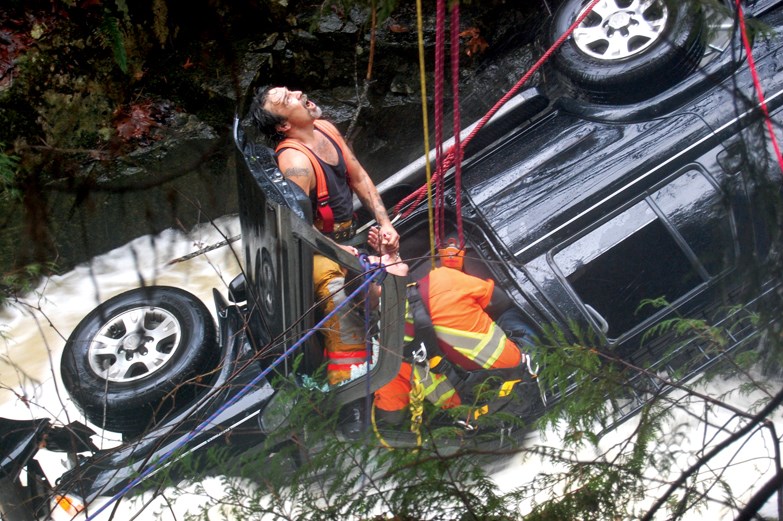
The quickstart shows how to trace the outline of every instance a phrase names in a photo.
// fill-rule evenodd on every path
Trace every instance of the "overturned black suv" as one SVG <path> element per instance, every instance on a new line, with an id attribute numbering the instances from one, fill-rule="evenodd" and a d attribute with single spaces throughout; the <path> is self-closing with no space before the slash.
<path id="1" fill-rule="evenodd" d="M 772 2 L 748 2 L 744 12 L 772 28 L 773 34 L 755 38 L 753 55 L 771 124 L 758 100 L 749 63 L 734 17 L 675 0 L 636 2 L 616 0 L 601 3 L 562 46 L 546 74 L 558 77 L 516 95 L 466 148 L 460 194 L 449 176 L 446 181 L 447 221 L 455 222 L 456 197 L 460 197 L 468 257 L 466 271 L 493 279 L 539 331 L 590 331 L 600 350 L 630 366 L 648 370 L 628 373 L 629 397 L 611 416 L 618 422 L 638 411 L 650 394 L 667 391 L 663 382 L 682 381 L 719 362 L 724 355 L 754 344 L 761 330 L 780 308 L 779 257 L 782 171 L 768 129 L 783 137 L 779 127 L 783 97 L 783 11 Z M 108 300 L 88 315 L 70 336 L 62 358 L 62 379 L 89 423 L 124 434 L 126 441 L 117 448 L 97 451 L 89 440 L 92 431 L 81 423 L 58 427 L 47 421 L 0 421 L 0 513 L 9 520 L 48 515 L 52 496 L 67 496 L 88 505 L 101 496 L 120 497 L 156 471 L 156 466 L 229 439 L 234 450 L 243 451 L 273 437 L 286 421 L 287 404 L 272 384 L 272 375 L 315 375 L 323 359 L 314 331 L 312 257 L 318 252 L 360 272 L 358 261 L 313 230 L 309 198 L 282 177 L 271 153 L 245 121 L 249 98 L 240 103 L 234 127 L 244 270 L 232 283 L 227 297 L 214 290 L 218 326 L 203 303 L 184 290 L 165 287 L 140 288 Z M 335 407 L 364 398 L 397 374 L 402 354 L 405 280 L 385 277 L 373 361 L 367 373 L 331 390 Z M 727 330 L 730 341 L 720 352 L 706 348 L 706 339 L 675 341 L 671 335 L 644 337 L 646 331 L 674 317 L 698 317 Z M 427 208 L 419 208 L 397 222 L 403 258 L 412 259 L 414 277 L 429 269 Z M 388 207 L 418 188 L 424 180 L 424 157 L 379 185 Z M 33 457 L 45 439 L 49 449 L 83 454 L 52 488 Z M 565 0 L 553 18 L 549 37 L 553 43 L 589 4 L 586 0 Z M 738 310 L 758 312 L 766 322 L 739 319 Z M 26 467 L 27 484 L 18 478 Z"/>

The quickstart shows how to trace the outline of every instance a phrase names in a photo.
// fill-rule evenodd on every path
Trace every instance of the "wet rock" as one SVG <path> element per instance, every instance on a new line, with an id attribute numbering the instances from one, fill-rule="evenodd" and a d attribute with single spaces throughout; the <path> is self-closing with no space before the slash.
<path id="1" fill-rule="evenodd" d="M 319 32 L 324 33 L 329 33 L 341 31 L 345 25 L 342 19 L 335 13 L 331 13 L 324 16 L 319 20 L 318 24 L 318 28 Z M 353 24 L 351 24 L 355 33 L 356 26 Z"/>
<path id="2" fill-rule="evenodd" d="M 198 224 L 235 212 L 236 204 L 236 184 L 232 176 L 225 175 L 229 152 L 226 137 L 191 114 L 175 113 L 170 118 L 167 125 L 158 129 L 158 137 L 150 143 L 110 162 L 96 162 L 87 166 L 83 174 L 82 188 L 56 191 L 48 206 L 48 213 L 52 217 L 50 230 L 53 245 L 62 266 L 68 266 L 122 245 L 141 235 L 157 233 L 172 226 L 187 232 Z"/>
<path id="3" fill-rule="evenodd" d="M 76 38 L 56 37 L 66 42 L 70 60 L 51 60 L 59 85 L 73 87 L 81 84 L 74 79 L 87 77 L 75 67 L 80 50 L 90 52 L 90 67 L 100 67 L 102 84 L 91 83 L 85 95 L 67 92 L 52 101 L 72 95 L 74 102 L 48 107 L 31 102 L 20 105 L 6 119 L 8 131 L 19 135 L 34 130 L 30 142 L 37 142 L 35 123 L 43 120 L 45 132 L 59 132 L 63 138 L 78 137 L 78 142 L 61 141 L 70 148 L 100 148 L 100 156 L 114 150 L 123 154 L 111 161 L 93 161 L 79 177 L 94 184 L 81 184 L 76 192 L 63 185 L 51 198 L 51 234 L 60 263 L 66 267 L 145 233 L 152 233 L 169 226 L 187 226 L 235 210 L 235 194 L 226 163 L 234 150 L 229 135 L 237 101 L 251 83 L 287 85 L 307 91 L 348 136 L 355 152 L 376 181 L 380 181 L 423 153 L 416 11 L 412 6 L 401 6 L 390 19 L 378 21 L 371 82 L 364 84 L 370 52 L 370 11 L 366 8 L 321 11 L 323 4 L 297 0 L 274 0 L 251 4 L 237 3 L 223 10 L 219 24 L 196 25 L 193 21 L 180 27 L 179 39 L 156 54 L 134 56 L 117 89 L 109 83 L 118 70 L 109 49 L 101 49 L 93 36 Z M 460 103 L 465 126 L 481 115 L 519 78 L 533 53 L 518 51 L 534 39 L 528 9 L 509 6 L 501 0 L 462 5 L 461 30 L 474 27 L 489 44 L 470 57 L 461 48 Z M 58 116 L 58 110 L 93 106 L 110 115 L 116 106 L 126 107 L 138 98 L 138 91 L 158 99 L 169 99 L 176 110 L 171 119 L 158 121 L 145 139 L 116 146 L 110 126 L 81 117 L 77 133 L 66 131 L 70 121 Z M 423 29 L 427 69 L 428 103 L 432 111 L 434 13 L 425 12 Z M 99 22 L 106 11 L 97 9 L 73 10 Z M 132 50 L 140 54 L 154 47 L 140 39 Z M 52 82 L 31 82 L 30 93 L 38 92 L 36 84 L 51 90 Z M 116 96 L 98 97 L 97 85 Z M 49 62 L 40 62 L 40 73 L 45 75 Z M 446 99 L 446 118 L 450 120 L 450 99 Z M 169 14 L 173 21 L 178 12 L 172 4 Z M 90 136 L 98 136 L 103 142 L 89 143 Z M 8 100 L 18 99 L 19 93 L 8 93 Z M 127 153 L 126 147 L 136 144 L 138 148 Z"/>

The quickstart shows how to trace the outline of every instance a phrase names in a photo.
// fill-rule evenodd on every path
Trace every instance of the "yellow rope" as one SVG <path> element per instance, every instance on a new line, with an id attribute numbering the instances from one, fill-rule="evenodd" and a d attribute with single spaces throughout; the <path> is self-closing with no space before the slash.
<path id="1" fill-rule="evenodd" d="M 425 391 L 424 386 L 420 380 L 414 376 L 414 382 L 412 382 L 412 388 L 410 392 L 410 403 L 411 425 L 410 429 L 417 437 L 417 446 L 421 446 L 421 428 L 423 420 Z"/>
<path id="2" fill-rule="evenodd" d="M 434 219 L 433 210 L 431 179 L 431 168 L 429 158 L 429 154 L 430 148 L 428 134 L 428 113 L 426 93 L 426 76 L 423 33 L 422 7 L 421 0 L 417 0 L 416 4 L 417 9 L 418 42 L 420 73 L 420 85 L 422 100 L 422 108 L 424 143 L 425 166 L 427 190 L 428 202 L 428 212 L 430 239 L 431 262 L 433 270 L 436 266 L 435 257 Z"/>
<path id="3" fill-rule="evenodd" d="M 422 441 L 420 429 L 423 410 L 423 391 L 419 390 L 419 395 L 420 394 L 418 410 L 418 421 L 416 422 L 412 421 L 411 427 L 411 431 L 416 434 L 416 443 L 417 447 L 421 447 Z M 374 401 L 371 410 L 371 423 L 375 434 L 381 445 L 388 450 L 394 450 L 394 447 L 385 440 L 378 427 L 376 420 L 376 407 Z M 413 398 L 411 399 L 411 414 L 414 415 Z M 419 388 L 424 387 L 420 384 L 418 384 Z M 413 396 L 413 389 L 410 394 Z"/>
<path id="4" fill-rule="evenodd" d="M 371 421 L 373 428 L 373 430 L 377 438 L 380 442 L 382 446 L 390 450 L 394 450 L 392 446 L 388 444 L 381 434 L 377 426 L 376 419 L 376 413 L 375 415 L 376 408 L 374 400 L 373 402 L 371 412 Z"/>

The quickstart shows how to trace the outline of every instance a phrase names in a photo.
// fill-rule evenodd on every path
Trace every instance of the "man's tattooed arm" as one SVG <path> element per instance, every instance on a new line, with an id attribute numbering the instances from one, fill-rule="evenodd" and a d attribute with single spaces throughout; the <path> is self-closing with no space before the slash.
<path id="1" fill-rule="evenodd" d="M 308 177 L 309 173 L 307 169 L 299 167 L 290 167 L 283 172 L 283 174 L 286 178 L 301 177 Z"/>
<path id="2" fill-rule="evenodd" d="M 298 166 L 290 166 L 283 171 L 284 177 L 290 182 L 298 186 L 309 196 L 310 192 L 314 189 L 314 174 L 306 168 Z"/>

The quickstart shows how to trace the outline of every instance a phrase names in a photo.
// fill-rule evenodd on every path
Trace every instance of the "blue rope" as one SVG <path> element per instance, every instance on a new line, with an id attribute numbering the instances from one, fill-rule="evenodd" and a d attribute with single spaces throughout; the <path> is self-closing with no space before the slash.
<path id="1" fill-rule="evenodd" d="M 305 333 L 300 340 L 295 343 L 250 382 L 241 388 L 239 392 L 230 399 L 207 419 L 200 424 L 196 428 L 153 464 L 145 469 L 134 479 L 91 515 L 87 517 L 86 521 L 93 520 L 108 507 L 120 499 L 171 457 L 174 453 L 183 447 L 202 431 L 223 412 L 249 392 L 251 388 L 264 378 L 278 365 L 296 350 L 342 308 L 350 302 L 361 292 L 366 291 L 372 281 L 382 282 L 385 276 L 385 267 L 381 264 L 371 264 L 365 253 L 358 258 L 364 270 L 364 281 L 341 303 L 337 306 L 312 328 Z"/>

